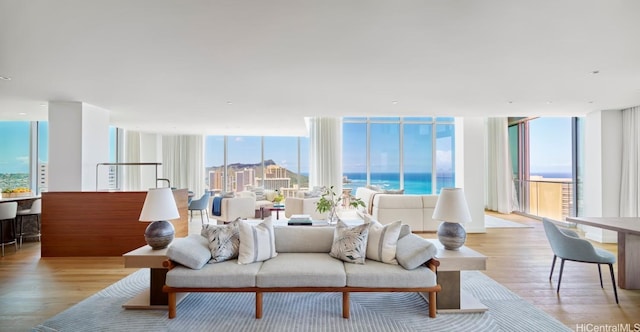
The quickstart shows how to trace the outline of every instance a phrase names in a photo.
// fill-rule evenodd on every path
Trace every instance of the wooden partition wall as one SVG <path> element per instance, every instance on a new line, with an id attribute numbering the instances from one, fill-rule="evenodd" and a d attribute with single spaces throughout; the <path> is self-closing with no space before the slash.
<path id="1" fill-rule="evenodd" d="M 138 221 L 147 192 L 48 192 L 42 194 L 41 247 L 41 257 L 105 256 L 119 256 L 129 251 L 145 245 L 144 233 L 148 223 Z M 180 219 L 172 220 L 175 230 L 175 237 L 183 237 L 188 235 L 188 216 L 187 189 L 174 190 L 174 194 L 180 215 Z"/>

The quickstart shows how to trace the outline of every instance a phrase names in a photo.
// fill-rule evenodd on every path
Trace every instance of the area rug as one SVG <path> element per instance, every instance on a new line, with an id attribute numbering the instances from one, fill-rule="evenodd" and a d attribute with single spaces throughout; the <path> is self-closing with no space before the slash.
<path id="1" fill-rule="evenodd" d="M 263 319 L 254 319 L 254 295 L 239 293 L 191 293 L 178 305 L 177 318 L 169 320 L 165 310 L 125 310 L 120 306 L 147 286 L 149 276 L 148 269 L 142 269 L 97 293 L 65 311 L 34 327 L 32 331 L 386 331 L 571 331 L 560 322 L 538 309 L 482 273 L 475 271 L 462 272 L 463 288 L 482 301 L 490 310 L 484 313 L 452 314 L 440 314 L 435 318 L 429 318 L 427 304 L 418 293 L 351 293 L 351 319 L 343 319 L 341 313 L 341 293 L 264 293 Z"/>
<path id="2" fill-rule="evenodd" d="M 488 228 L 532 228 L 532 226 L 527 225 L 499 218 L 489 215 L 485 215 L 485 227 Z"/>

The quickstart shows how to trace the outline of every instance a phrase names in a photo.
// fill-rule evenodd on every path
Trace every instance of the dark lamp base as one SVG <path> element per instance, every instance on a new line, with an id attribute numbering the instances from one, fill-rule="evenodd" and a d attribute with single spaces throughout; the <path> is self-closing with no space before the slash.
<path id="1" fill-rule="evenodd" d="M 458 223 L 442 222 L 439 227 L 437 233 L 439 240 L 447 250 L 458 250 L 465 243 L 466 237 L 466 232 L 464 228 Z"/>
<path id="2" fill-rule="evenodd" d="M 173 224 L 167 221 L 154 221 L 146 227 L 145 235 L 145 239 L 148 245 L 152 247 L 152 249 L 157 250 L 166 248 L 170 244 L 174 238 L 175 230 Z"/>

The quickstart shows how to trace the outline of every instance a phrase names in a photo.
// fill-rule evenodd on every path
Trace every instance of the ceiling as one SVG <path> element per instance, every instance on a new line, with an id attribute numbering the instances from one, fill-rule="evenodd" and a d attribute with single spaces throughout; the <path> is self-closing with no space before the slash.
<path id="1" fill-rule="evenodd" d="M 592 0 L 437 0 L 261 0 L 188 1 L 162 0 L 0 0 L 0 75 L 11 80 L 0 79 L 0 120 L 46 120 L 48 101 L 81 101 L 109 110 L 112 124 L 126 129 L 150 132 L 261 135 L 303 135 L 305 116 L 515 116 L 582 115 L 595 110 L 617 109 L 640 105 L 640 1 Z"/>

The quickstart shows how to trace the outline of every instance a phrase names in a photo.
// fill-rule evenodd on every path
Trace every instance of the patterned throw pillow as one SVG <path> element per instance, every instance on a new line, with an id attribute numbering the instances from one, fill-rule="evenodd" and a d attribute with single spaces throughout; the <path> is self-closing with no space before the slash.
<path id="1" fill-rule="evenodd" d="M 367 223 L 360 225 L 350 227 L 340 220 L 338 220 L 334 233 L 334 237 L 330 255 L 343 261 L 351 263 L 361 264 L 365 263 L 369 229 L 371 224 Z"/>
<path id="2" fill-rule="evenodd" d="M 278 254 L 275 250 L 275 238 L 274 231 L 271 219 L 268 219 L 263 222 L 255 226 L 250 224 L 243 220 L 239 221 L 240 235 L 240 246 L 238 260 L 238 264 L 248 264 L 267 260 L 276 256 Z"/>
<path id="3" fill-rule="evenodd" d="M 238 257 L 239 253 L 240 240 L 239 235 L 239 225 L 237 220 L 225 225 L 204 225 L 201 232 L 201 235 L 208 239 L 212 257 L 209 261 L 209 263 L 223 262 L 224 261 L 233 259 Z"/>
<path id="4" fill-rule="evenodd" d="M 366 258 L 390 264 L 398 264 L 396 257 L 396 252 L 397 244 L 402 226 L 401 221 L 397 221 L 390 224 L 384 225 L 374 219 L 370 219 L 371 225 L 369 231 L 366 255 Z M 365 218 L 366 221 L 369 218 Z"/>

